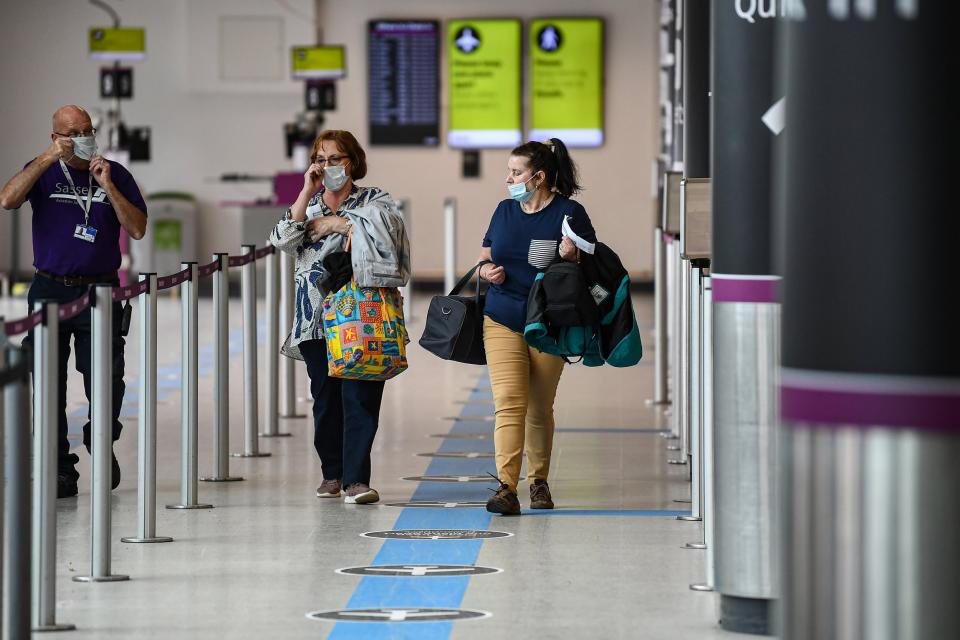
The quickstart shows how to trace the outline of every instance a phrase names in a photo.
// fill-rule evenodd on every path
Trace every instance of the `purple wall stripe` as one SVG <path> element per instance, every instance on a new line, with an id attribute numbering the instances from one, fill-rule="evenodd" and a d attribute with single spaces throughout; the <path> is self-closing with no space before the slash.
<path id="1" fill-rule="evenodd" d="M 785 421 L 837 425 L 883 426 L 948 431 L 960 435 L 960 393 L 885 392 L 861 390 L 810 388 L 781 385 L 781 414 Z"/>
<path id="2" fill-rule="evenodd" d="M 721 276 L 713 273 L 711 280 L 713 302 L 775 303 L 779 301 L 778 292 L 780 278 L 760 278 L 746 276 L 742 278 L 725 274 Z"/>

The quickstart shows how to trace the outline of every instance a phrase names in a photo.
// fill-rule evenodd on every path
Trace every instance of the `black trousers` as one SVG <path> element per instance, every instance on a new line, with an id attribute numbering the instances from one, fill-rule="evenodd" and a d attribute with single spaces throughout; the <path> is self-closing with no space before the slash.
<path id="1" fill-rule="evenodd" d="M 71 453 L 67 435 L 68 427 L 66 411 L 67 377 L 67 365 L 71 350 L 71 337 L 75 351 L 75 366 L 77 371 L 82 374 L 85 394 L 89 403 L 91 396 L 91 311 L 89 308 L 79 315 L 59 323 L 58 347 L 58 389 L 57 393 L 58 439 L 58 473 L 76 478 L 80 476 L 74 468 L 80 457 Z M 122 303 L 113 302 L 113 377 L 112 381 L 113 411 L 112 437 L 115 442 L 119 438 L 122 428 L 119 418 L 125 390 L 124 377 L 124 349 L 125 341 L 121 334 Z M 60 303 L 72 302 L 89 290 L 87 285 L 70 287 L 36 274 L 28 293 L 28 300 L 32 311 L 35 300 L 54 300 Z M 90 450 L 91 411 L 88 407 L 87 421 L 83 428 L 83 443 Z M 25 341 L 32 341 L 32 334 Z"/>
<path id="2" fill-rule="evenodd" d="M 324 479 L 340 479 L 344 487 L 357 483 L 370 484 L 371 462 L 370 455 L 379 422 L 379 415 L 384 386 L 384 381 L 367 381 L 333 378 L 328 375 L 327 355 L 325 340 L 312 340 L 299 343 L 299 349 L 304 358 L 310 379 L 315 429 L 314 445 L 320 459 Z"/>

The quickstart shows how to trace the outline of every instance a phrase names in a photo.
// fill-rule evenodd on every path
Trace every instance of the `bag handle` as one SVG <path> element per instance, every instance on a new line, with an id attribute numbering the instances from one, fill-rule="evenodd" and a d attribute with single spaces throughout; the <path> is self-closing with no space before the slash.
<path id="1" fill-rule="evenodd" d="M 451 291 L 447 295 L 453 296 L 454 295 L 458 295 L 470 280 L 479 267 L 485 264 L 492 263 L 490 260 L 484 260 L 479 262 L 474 266 L 456 283 Z M 477 289 L 479 299 L 479 283 Z"/>

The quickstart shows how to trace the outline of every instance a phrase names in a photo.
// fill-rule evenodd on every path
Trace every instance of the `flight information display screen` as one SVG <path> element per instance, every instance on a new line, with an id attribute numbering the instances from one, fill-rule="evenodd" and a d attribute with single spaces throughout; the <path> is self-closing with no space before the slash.
<path id="1" fill-rule="evenodd" d="M 374 145 L 418 145 L 435 146 L 439 144 L 439 48 L 440 26 L 438 21 L 408 20 L 377 20 L 369 22 L 368 37 L 368 111 L 370 142 Z"/>

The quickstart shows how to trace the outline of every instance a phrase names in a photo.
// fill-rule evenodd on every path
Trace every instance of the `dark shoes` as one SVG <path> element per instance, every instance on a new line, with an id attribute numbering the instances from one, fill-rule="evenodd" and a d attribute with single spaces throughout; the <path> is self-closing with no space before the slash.
<path id="1" fill-rule="evenodd" d="M 111 489 L 115 489 L 119 486 L 121 478 L 121 471 L 115 454 L 111 450 L 111 470 L 112 474 Z"/>
<path id="2" fill-rule="evenodd" d="M 506 515 L 520 515 L 521 511 L 520 504 L 516 492 L 510 489 L 509 486 L 501 482 L 498 488 L 494 491 L 494 495 L 486 502 L 486 511 Z"/>
<path id="3" fill-rule="evenodd" d="M 68 498 L 78 496 L 78 488 L 76 476 L 70 474 L 59 472 L 57 478 L 57 498 Z"/>
<path id="4" fill-rule="evenodd" d="M 530 495 L 530 509 L 553 509 L 554 505 L 548 484 L 545 480 L 534 480 L 529 487 Z"/>

